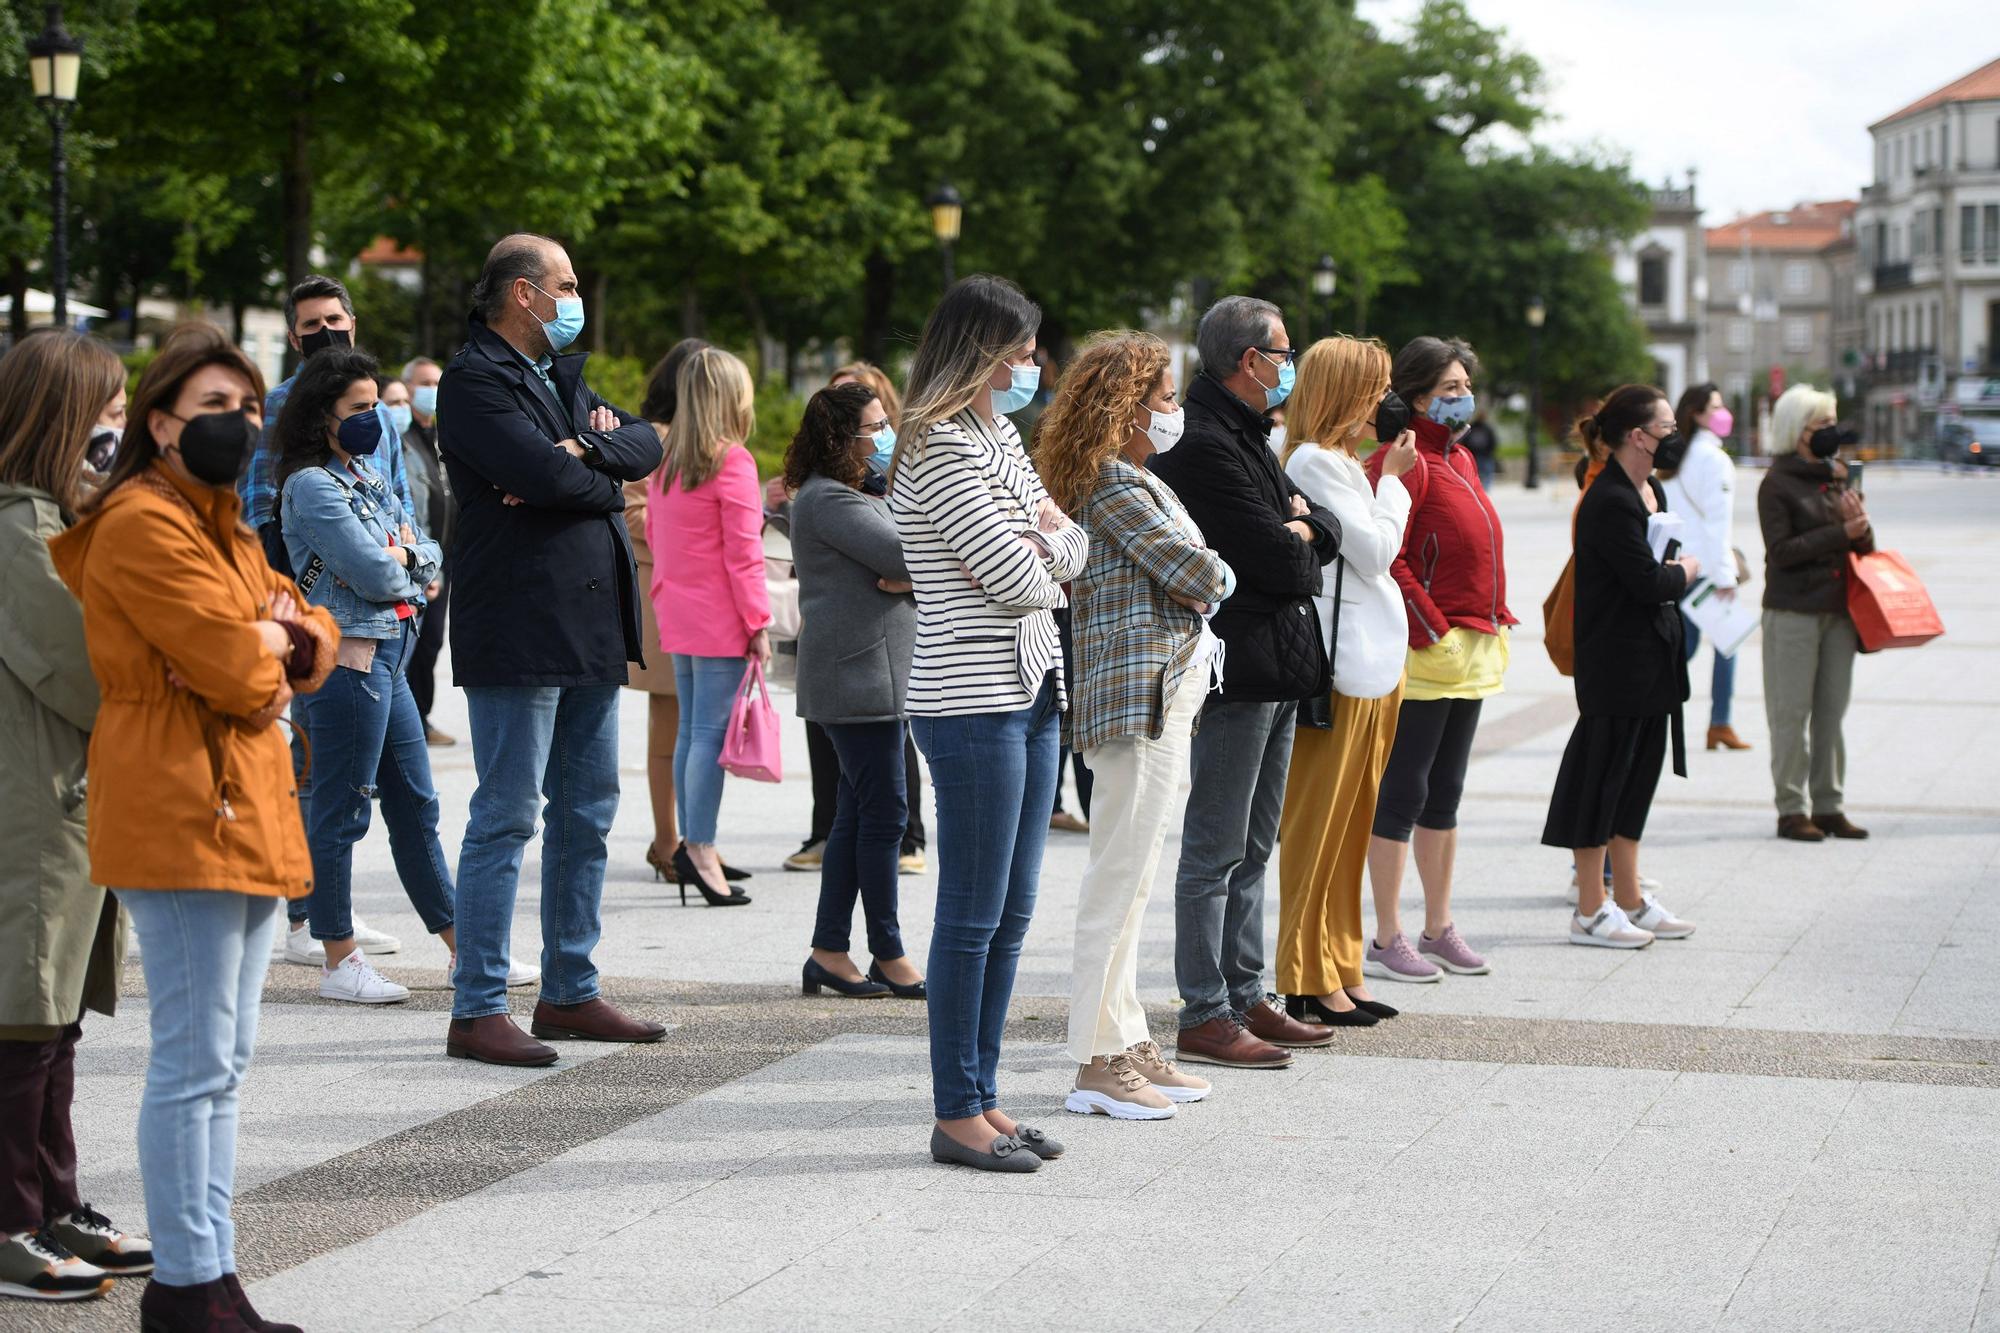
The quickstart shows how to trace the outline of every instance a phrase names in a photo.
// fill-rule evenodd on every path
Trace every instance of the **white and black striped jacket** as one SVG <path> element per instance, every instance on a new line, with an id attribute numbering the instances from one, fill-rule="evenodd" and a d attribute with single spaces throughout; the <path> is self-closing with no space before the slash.
<path id="1" fill-rule="evenodd" d="M 918 456 L 898 461 L 888 497 L 916 594 L 918 617 L 917 636 L 906 705 L 911 715 L 942 716 L 1011 711 L 1032 705 L 1045 673 L 1056 671 L 1058 700 L 1065 704 L 1059 640 L 1051 610 L 1067 605 L 1060 583 L 1081 573 L 1088 549 L 1085 531 L 1075 523 L 1043 536 L 1053 558 L 1042 558 L 1017 538 L 1035 527 L 1035 514 L 1047 494 L 1023 451 L 1017 429 L 1005 417 L 989 420 L 969 411 L 932 427 Z"/>

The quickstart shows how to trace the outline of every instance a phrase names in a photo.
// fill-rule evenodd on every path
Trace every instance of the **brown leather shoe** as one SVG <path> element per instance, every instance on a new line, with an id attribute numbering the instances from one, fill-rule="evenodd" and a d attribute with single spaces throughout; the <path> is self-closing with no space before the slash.
<path id="1" fill-rule="evenodd" d="M 1813 820 L 1802 814 L 1780 815 L 1777 822 L 1777 836 L 1783 839 L 1814 843 L 1824 841 L 1826 835 Z"/>
<path id="2" fill-rule="evenodd" d="M 1867 830 L 1855 825 L 1842 813 L 1811 816 L 1811 823 L 1822 833 L 1836 838 L 1858 840 L 1866 839 L 1869 835 Z"/>
<path id="3" fill-rule="evenodd" d="M 1731 725 L 1708 727 L 1706 737 L 1706 750 L 1711 751 L 1720 749 L 1735 750 L 1748 750 L 1752 748 L 1751 744 L 1741 739 L 1734 731 Z"/>
<path id="4" fill-rule="evenodd" d="M 632 1018 L 599 997 L 574 1005 L 558 1006 L 545 1001 L 537 1002 L 530 1029 L 535 1037 L 547 1039 L 571 1039 L 609 1042 L 642 1043 L 657 1041 L 665 1035 L 667 1029 L 661 1024 Z"/>
<path id="5" fill-rule="evenodd" d="M 446 1052 L 448 1056 L 501 1065 L 537 1067 L 550 1065 L 558 1059 L 558 1052 L 521 1031 L 509 1014 L 495 1014 L 472 1019 L 453 1019 L 450 1023 Z"/>
<path id="6" fill-rule="evenodd" d="M 1316 1047 L 1332 1043 L 1339 1036 L 1336 1030 L 1328 1026 L 1307 1023 L 1292 1018 L 1266 999 L 1251 1006 L 1246 1015 L 1248 1029 L 1257 1038 L 1277 1046 L 1292 1047 Z"/>
<path id="7" fill-rule="evenodd" d="M 1290 1053 L 1252 1036 L 1234 1016 L 1226 1014 L 1194 1027 L 1181 1029 L 1178 1035 L 1178 1056 L 1181 1061 L 1254 1069 L 1276 1069 L 1288 1067 L 1294 1058 Z"/>

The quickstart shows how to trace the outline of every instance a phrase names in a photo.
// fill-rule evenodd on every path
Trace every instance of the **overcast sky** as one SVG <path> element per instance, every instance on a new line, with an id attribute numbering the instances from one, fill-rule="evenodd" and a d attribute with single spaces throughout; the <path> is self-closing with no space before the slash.
<path id="1" fill-rule="evenodd" d="M 2000 56 L 2000 27 L 1990 0 L 1532 0 L 1468 0 L 1468 9 L 1484 25 L 1502 27 L 1545 66 L 1552 117 L 1536 137 L 1553 145 L 1598 141 L 1627 151 L 1635 172 L 1651 184 L 1699 167 L 1700 200 L 1709 226 L 1740 213 L 1787 206 L 1805 199 L 1853 198 L 1873 174 L 1868 124 Z M 1359 0 L 1360 15 L 1393 32 L 1420 8 L 1419 0 Z"/>

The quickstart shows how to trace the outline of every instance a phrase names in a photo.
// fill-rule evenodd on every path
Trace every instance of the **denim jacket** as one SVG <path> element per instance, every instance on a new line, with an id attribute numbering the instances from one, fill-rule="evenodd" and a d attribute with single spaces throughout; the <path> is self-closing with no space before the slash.
<path id="1" fill-rule="evenodd" d="M 360 480 L 333 464 L 304 468 L 292 474 L 284 483 L 280 516 L 284 538 L 300 587 L 312 605 L 324 607 L 332 614 L 343 636 L 360 639 L 388 639 L 399 634 L 396 605 L 406 601 L 422 604 L 424 588 L 437 577 L 441 564 L 440 546 L 434 540 L 420 539 L 413 548 L 413 561 L 407 570 L 389 551 L 389 537 L 410 520 L 398 499 L 379 476 L 357 461 Z"/>

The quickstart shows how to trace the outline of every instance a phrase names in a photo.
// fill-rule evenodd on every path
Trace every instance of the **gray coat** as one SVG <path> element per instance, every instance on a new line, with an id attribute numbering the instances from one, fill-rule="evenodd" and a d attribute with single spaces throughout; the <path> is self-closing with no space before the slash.
<path id="1" fill-rule="evenodd" d="M 903 718 L 916 633 L 916 608 L 910 595 L 886 594 L 877 587 L 877 579 L 908 581 L 909 574 L 887 502 L 820 474 L 808 479 L 791 504 L 791 547 L 800 589 L 801 634 L 798 643 L 798 715 L 821 724 L 880 722 Z"/>

